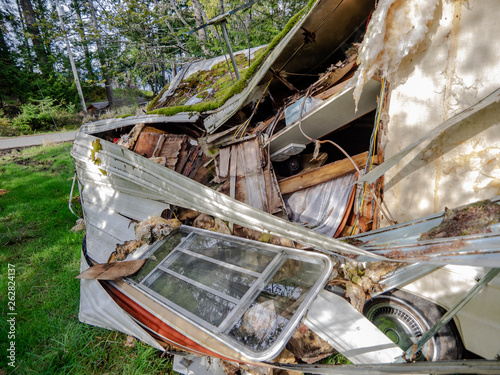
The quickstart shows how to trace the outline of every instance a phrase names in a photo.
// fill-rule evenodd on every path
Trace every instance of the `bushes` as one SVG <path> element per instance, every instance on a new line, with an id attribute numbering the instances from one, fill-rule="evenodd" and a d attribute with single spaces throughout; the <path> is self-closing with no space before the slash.
<path id="1" fill-rule="evenodd" d="M 54 124 L 60 128 L 73 125 L 79 125 L 81 120 L 76 112 L 74 104 L 55 104 L 53 99 L 48 98 L 41 100 L 36 100 L 30 103 L 24 104 L 21 107 L 21 114 L 13 120 L 12 125 L 22 133 L 24 134 L 28 134 L 39 131 L 55 130 Z"/>

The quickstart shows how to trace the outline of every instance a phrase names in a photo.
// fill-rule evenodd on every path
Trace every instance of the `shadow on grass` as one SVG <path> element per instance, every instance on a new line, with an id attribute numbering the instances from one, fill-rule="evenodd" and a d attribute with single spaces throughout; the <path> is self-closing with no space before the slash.
<path id="1" fill-rule="evenodd" d="M 124 346 L 126 335 L 83 324 L 78 320 L 79 302 L 79 281 L 74 278 L 79 274 L 82 233 L 74 233 L 70 231 L 77 218 L 67 209 L 73 174 L 73 167 L 67 143 L 55 146 L 39 147 L 0 156 L 0 189 L 5 189 L 9 192 L 0 197 L 0 262 L 2 269 L 0 276 L 0 312 L 3 322 L 10 318 L 7 292 L 9 283 L 7 268 L 15 268 L 15 339 L 7 341 L 9 325 L 0 325 L 1 349 L 5 353 L 4 343 L 15 341 L 15 367 L 10 366 L 6 355 L 0 356 L 0 369 L 13 374 L 162 374 L 173 373 L 170 358 L 160 358 L 160 352 L 139 342 L 133 347 Z"/>

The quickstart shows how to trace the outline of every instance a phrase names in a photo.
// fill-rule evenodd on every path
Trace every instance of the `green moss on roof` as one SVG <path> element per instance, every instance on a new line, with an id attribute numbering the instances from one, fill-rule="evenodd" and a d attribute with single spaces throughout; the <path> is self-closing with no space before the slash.
<path id="1" fill-rule="evenodd" d="M 168 88 L 170 84 L 170 81 L 160 92 L 152 101 L 148 103 L 146 110 L 149 111 L 153 109 L 158 103 L 159 99 L 160 100 L 164 93 Z"/>
<path id="2" fill-rule="evenodd" d="M 262 62 L 283 38 L 295 25 L 301 17 L 311 9 L 316 0 L 310 0 L 306 6 L 291 18 L 284 28 L 271 42 L 267 48 L 257 51 L 255 55 L 254 60 L 250 67 L 245 71 L 240 80 L 230 87 L 224 88 L 218 87 L 218 92 L 214 95 L 214 100 L 187 106 L 183 105 L 153 109 L 157 104 L 166 89 L 167 85 L 154 100 L 147 106 L 148 114 L 155 114 L 171 116 L 181 112 L 204 112 L 217 109 L 225 103 L 231 97 L 241 92 Z M 212 69 L 220 69 L 227 63 L 224 61 L 215 65 Z M 245 57 L 242 53 L 240 59 L 241 62 Z M 231 78 L 228 76 L 228 82 L 231 82 Z"/>

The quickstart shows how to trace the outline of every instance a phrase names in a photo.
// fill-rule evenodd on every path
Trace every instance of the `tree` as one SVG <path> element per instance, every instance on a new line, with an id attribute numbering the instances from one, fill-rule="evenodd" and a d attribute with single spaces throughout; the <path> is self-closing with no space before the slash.
<path id="1" fill-rule="evenodd" d="M 32 4 L 30 0 L 20 0 L 20 4 L 22 11 L 22 15 L 26 29 L 29 38 L 31 39 L 36 56 L 39 68 L 43 75 L 47 77 L 53 72 L 53 68 L 49 60 L 49 54 L 45 48 L 45 44 L 42 38 L 42 35 L 38 26 L 34 10 Z"/>
<path id="2" fill-rule="evenodd" d="M 95 79 L 95 77 L 92 66 L 92 56 L 89 50 L 89 46 L 90 42 L 88 41 L 83 20 L 82 19 L 82 9 L 85 9 L 81 1 L 82 0 L 73 0 L 72 3 L 73 8 L 77 17 L 76 29 L 80 37 L 80 43 L 83 48 L 84 56 L 84 64 L 87 75 L 91 80 Z"/>
<path id="3" fill-rule="evenodd" d="M 101 71 L 105 79 L 105 84 L 106 94 L 108 101 L 109 106 L 112 107 L 114 106 L 114 97 L 112 81 L 111 75 L 107 65 L 103 46 L 101 36 L 99 30 L 97 21 L 96 12 L 92 0 L 88 0 L 88 2 L 95 34 L 96 36 L 97 47 L 99 60 L 100 61 Z"/>

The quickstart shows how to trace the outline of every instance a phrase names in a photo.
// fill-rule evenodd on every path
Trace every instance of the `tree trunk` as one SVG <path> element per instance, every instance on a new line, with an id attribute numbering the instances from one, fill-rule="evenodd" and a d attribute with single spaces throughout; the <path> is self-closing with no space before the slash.
<path id="1" fill-rule="evenodd" d="M 24 20 L 22 14 L 22 12 L 19 0 L 16 0 L 17 9 L 20 16 L 20 20 L 21 28 L 23 35 L 23 43 L 26 49 L 27 56 L 31 57 L 31 51 L 26 35 L 28 34 L 27 33 Z M 33 65 L 31 61 L 31 59 L 25 59 L 26 63 L 29 68 L 30 72 L 33 73 Z"/>
<path id="2" fill-rule="evenodd" d="M 4 37 L 4 29 L 3 20 L 4 19 L 0 18 L 0 108 L 3 107 L 2 98 L 4 95 L 9 96 L 15 93 L 17 87 L 16 82 L 18 73 L 13 60 L 11 54 Z"/>
<path id="3" fill-rule="evenodd" d="M 32 4 L 30 0 L 20 0 L 20 4 L 22 9 L 22 14 L 25 22 L 26 30 L 31 38 L 35 52 L 38 64 L 43 75 L 48 76 L 52 72 L 52 68 L 48 61 L 48 56 L 47 52 L 44 47 L 44 45 L 39 28 L 36 25 L 36 20 L 35 15 Z"/>
<path id="4" fill-rule="evenodd" d="M 201 4 L 199 0 L 192 0 L 194 16 L 195 18 L 196 27 L 201 27 L 204 23 L 204 17 L 203 19 L 204 12 Z M 207 41 L 207 37 L 205 28 L 202 28 L 198 30 L 198 34 L 202 50 L 204 54 L 209 55 L 210 55 L 210 53 L 207 49 L 205 45 Z"/>
<path id="5" fill-rule="evenodd" d="M 102 45 L 102 41 L 98 29 L 97 19 L 95 10 L 92 0 L 88 0 L 90 9 L 93 26 L 97 35 L 97 47 L 99 59 L 101 67 L 101 71 L 104 76 L 105 80 L 105 88 L 109 106 L 111 109 L 114 105 L 114 97 L 112 81 L 111 76 L 108 69 L 106 64 L 104 50 Z"/>

